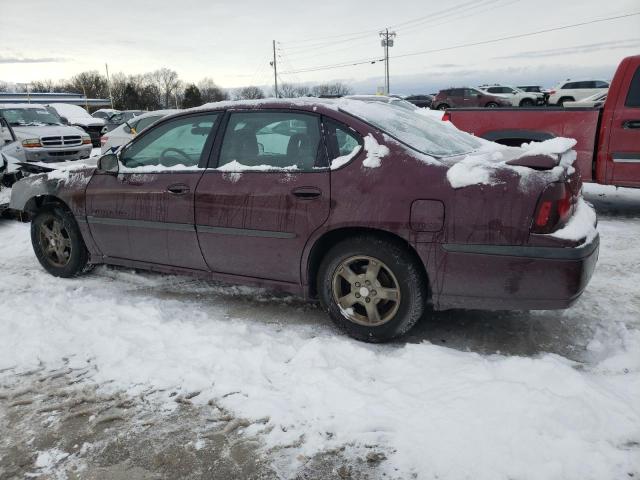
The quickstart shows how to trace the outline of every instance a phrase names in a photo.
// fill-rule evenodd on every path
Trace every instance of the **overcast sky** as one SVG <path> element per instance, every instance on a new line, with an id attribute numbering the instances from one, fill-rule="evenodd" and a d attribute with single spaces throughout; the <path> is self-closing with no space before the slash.
<path id="1" fill-rule="evenodd" d="M 282 81 L 294 83 L 340 80 L 350 83 L 360 93 L 372 93 L 383 84 L 383 63 L 377 63 L 296 73 L 291 72 L 326 66 L 382 58 L 378 29 L 391 26 L 398 34 L 391 52 L 391 91 L 398 93 L 432 92 L 442 87 L 485 82 L 530 83 L 551 86 L 561 79 L 589 76 L 609 79 L 621 57 L 640 53 L 640 16 L 631 17 L 500 42 L 397 58 L 407 54 L 450 47 L 640 11 L 640 0 L 454 0 L 446 2 L 439 0 L 326 0 L 319 2 L 280 0 L 217 0 L 112 0 L 106 3 L 83 0 L 0 0 L 0 80 L 15 82 L 66 78 L 85 70 L 103 70 L 106 61 L 111 72 L 141 73 L 163 67 L 175 69 L 184 81 L 196 81 L 208 75 L 225 88 L 252 84 L 271 85 L 274 76 L 270 64 L 273 38 L 278 42 L 278 58 Z"/>

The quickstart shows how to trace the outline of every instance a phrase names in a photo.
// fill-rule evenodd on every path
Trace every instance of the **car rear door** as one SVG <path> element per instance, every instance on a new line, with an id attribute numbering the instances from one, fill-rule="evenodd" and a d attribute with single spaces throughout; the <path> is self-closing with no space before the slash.
<path id="1" fill-rule="evenodd" d="M 610 128 L 610 136 L 608 148 L 613 171 L 611 183 L 618 185 L 640 186 L 640 66 L 633 68 L 628 68 L 622 82 L 622 87 L 619 91 L 617 98 L 612 99 L 611 105 L 615 108 Z"/>
<path id="2" fill-rule="evenodd" d="M 92 178 L 86 190 L 87 221 L 96 244 L 106 257 L 203 270 L 208 270 L 198 246 L 194 217 L 194 193 L 202 175 L 210 152 L 218 120 L 222 114 L 207 112 L 170 119 L 157 125 L 135 139 L 119 153 L 120 169 L 117 175 L 97 172 Z"/>
<path id="3" fill-rule="evenodd" d="M 320 116 L 307 112 L 266 110 L 234 110 L 227 113 L 226 126 L 217 139 L 211 162 L 212 168 L 206 171 L 196 191 L 195 204 L 195 219 L 201 250 L 210 269 L 219 273 L 259 278 L 297 284 L 301 281 L 300 266 L 303 249 L 311 234 L 327 220 L 330 208 L 330 177 L 322 135 Z"/>

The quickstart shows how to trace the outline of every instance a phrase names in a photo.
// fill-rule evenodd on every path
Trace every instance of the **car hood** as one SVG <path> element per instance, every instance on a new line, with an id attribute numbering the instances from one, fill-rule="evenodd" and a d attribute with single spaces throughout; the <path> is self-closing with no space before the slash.
<path id="1" fill-rule="evenodd" d="M 75 125 L 79 125 L 88 127 L 93 126 L 105 126 L 105 120 L 97 118 L 89 117 L 90 118 L 84 117 L 67 117 L 68 123 Z"/>
<path id="2" fill-rule="evenodd" d="M 48 136 L 81 135 L 79 134 L 85 133 L 76 127 L 60 125 L 52 125 L 48 126 L 20 126 L 12 127 L 15 134 L 20 140 L 31 138 L 38 138 Z"/>

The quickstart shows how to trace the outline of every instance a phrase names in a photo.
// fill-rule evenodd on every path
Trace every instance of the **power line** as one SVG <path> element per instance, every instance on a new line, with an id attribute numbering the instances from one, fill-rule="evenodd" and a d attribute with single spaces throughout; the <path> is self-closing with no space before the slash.
<path id="1" fill-rule="evenodd" d="M 395 56 L 394 58 L 401 58 L 445 51 L 474 46 L 484 45 L 514 39 L 537 35 L 572 28 L 619 19 L 626 18 L 633 16 L 640 15 L 640 11 L 627 14 L 588 21 L 546 29 L 521 34 L 517 34 L 504 37 L 477 42 L 462 44 L 454 46 L 408 53 Z"/>
<path id="2" fill-rule="evenodd" d="M 304 40 L 300 40 L 285 42 L 279 42 L 280 45 L 286 46 L 289 52 L 301 50 L 305 51 L 313 49 L 323 48 L 342 43 L 356 41 L 365 38 L 374 33 L 378 33 L 380 29 L 374 30 L 366 30 L 355 32 L 323 37 L 316 37 Z M 439 11 L 433 12 L 427 16 L 420 17 L 393 25 L 388 28 L 395 28 L 396 26 L 405 25 L 417 22 L 433 21 L 448 17 L 453 15 L 457 15 L 456 9 L 463 8 L 470 6 L 471 9 L 476 9 L 501 0 L 469 0 Z M 310 41 L 316 41 L 316 44 L 306 45 L 296 45 Z M 335 39 L 340 37 L 340 40 L 334 40 L 327 42 L 326 39 Z M 326 40 L 319 42 L 317 40 Z"/>
<path id="3" fill-rule="evenodd" d="M 620 19 L 640 15 L 640 12 L 634 12 L 625 14 L 567 25 L 530 32 L 481 41 L 434 49 L 426 50 L 404 54 L 394 56 L 394 58 L 401 58 L 421 55 L 475 46 L 490 44 L 513 39 L 526 37 L 588 25 Z M 347 61 L 340 63 L 310 67 L 304 67 L 297 70 L 282 72 L 282 74 L 290 74 L 312 72 L 346 67 L 367 64 L 373 64 L 385 60 L 378 58 L 370 58 L 361 60 Z"/>
<path id="4" fill-rule="evenodd" d="M 380 62 L 384 62 L 385 58 L 371 58 L 373 59 L 362 60 L 347 62 L 336 64 L 319 66 L 299 69 L 298 70 L 281 72 L 281 74 L 287 75 L 288 74 L 293 74 L 310 72 L 333 69 L 337 68 L 341 68 L 366 64 L 374 64 Z"/>

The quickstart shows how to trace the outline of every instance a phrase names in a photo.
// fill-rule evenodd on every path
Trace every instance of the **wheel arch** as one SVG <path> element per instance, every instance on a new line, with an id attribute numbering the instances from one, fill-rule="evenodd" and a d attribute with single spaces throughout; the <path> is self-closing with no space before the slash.
<path id="1" fill-rule="evenodd" d="M 34 216 L 39 212 L 45 209 L 57 207 L 62 209 L 72 214 L 73 216 L 73 211 L 65 201 L 54 195 L 46 194 L 32 196 L 25 204 L 22 211 L 32 217 Z"/>
<path id="2" fill-rule="evenodd" d="M 410 253 L 424 278 L 428 289 L 427 295 L 430 300 L 431 294 L 431 287 L 428 274 L 426 268 L 413 245 L 401 236 L 397 234 L 384 230 L 369 227 L 351 226 L 333 229 L 325 232 L 316 238 L 309 250 L 304 267 L 304 278 L 306 282 L 308 296 L 312 298 L 317 298 L 317 277 L 320 265 L 327 253 L 333 246 L 342 241 L 356 236 L 369 235 L 376 236 L 401 245 Z"/>
<path id="3" fill-rule="evenodd" d="M 531 130 L 512 130 L 497 130 L 485 133 L 481 137 L 487 140 L 509 146 L 515 146 L 519 147 L 522 143 L 534 141 L 538 141 L 539 142 L 555 138 L 553 134 L 548 132 Z"/>

